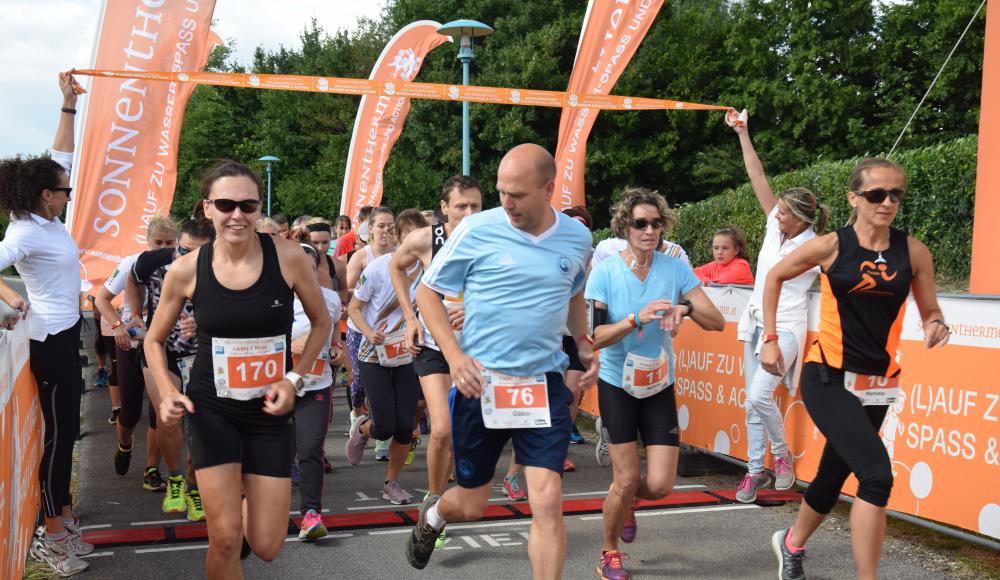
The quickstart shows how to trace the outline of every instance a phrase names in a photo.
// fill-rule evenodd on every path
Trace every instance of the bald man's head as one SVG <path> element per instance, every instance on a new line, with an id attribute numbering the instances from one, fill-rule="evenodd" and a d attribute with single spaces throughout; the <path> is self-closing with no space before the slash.
<path id="1" fill-rule="evenodd" d="M 502 158 L 497 175 L 497 189 L 500 195 L 500 201 L 514 227 L 537 235 L 546 229 L 552 222 L 551 198 L 554 190 L 555 162 L 551 154 L 539 145 L 533 144 L 521 144 L 512 149 Z"/>
<path id="2" fill-rule="evenodd" d="M 498 173 L 505 168 L 523 175 L 532 175 L 541 185 L 554 180 L 556 173 L 556 165 L 554 157 L 545 149 L 537 144 L 525 143 L 514 147 L 505 155 L 501 161 Z"/>

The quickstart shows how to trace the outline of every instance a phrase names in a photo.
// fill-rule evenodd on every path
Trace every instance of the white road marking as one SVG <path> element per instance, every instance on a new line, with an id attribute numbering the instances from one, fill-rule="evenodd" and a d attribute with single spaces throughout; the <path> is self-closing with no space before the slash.
<path id="1" fill-rule="evenodd" d="M 527 526 L 531 524 L 531 519 L 522 519 L 524 520 L 498 522 L 459 524 L 452 524 L 447 527 L 448 531 L 464 529 L 474 529 L 498 527 Z M 377 530 L 366 532 L 370 535 L 382 535 L 410 533 L 412 529 L 411 525 L 401 528 L 397 528 L 382 530 Z"/>
<path id="2" fill-rule="evenodd" d="M 161 520 L 155 521 L 133 522 L 129 525 L 134 526 L 142 526 L 157 525 L 168 524 L 183 523 L 187 523 L 190 521 L 186 519 Z"/>
<path id="3" fill-rule="evenodd" d="M 761 509 L 759 505 L 749 504 L 751 505 L 732 505 L 710 506 L 691 508 L 675 508 L 662 510 L 646 511 L 635 511 L 636 517 L 643 517 L 680 514 L 720 511 L 725 511 L 749 509 Z M 592 515 L 588 516 L 581 516 L 580 519 L 585 521 L 602 519 L 603 515 Z"/>
<path id="4" fill-rule="evenodd" d="M 155 553 L 164 552 L 207 549 L 209 544 L 205 543 L 206 544 L 198 544 L 175 546 L 171 546 L 159 548 L 140 549 L 134 550 L 135 554 Z"/>
<path id="5" fill-rule="evenodd" d="M 98 529 L 111 528 L 113 524 L 97 524 L 93 525 L 80 526 L 78 529 L 83 530 Z"/>
<path id="6" fill-rule="evenodd" d="M 100 557 L 113 556 L 115 552 L 111 551 L 107 551 L 103 552 L 95 552 L 84 556 L 80 556 L 80 558 L 93 558 Z"/>

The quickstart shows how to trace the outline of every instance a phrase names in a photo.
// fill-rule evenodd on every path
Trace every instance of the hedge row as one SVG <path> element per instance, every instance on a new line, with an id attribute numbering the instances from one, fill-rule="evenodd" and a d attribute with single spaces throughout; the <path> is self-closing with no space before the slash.
<path id="1" fill-rule="evenodd" d="M 970 266 L 976 173 L 977 141 L 975 135 L 930 147 L 902 152 L 894 158 L 908 170 L 910 187 L 893 226 L 903 229 L 927 244 L 934 257 L 938 281 L 967 288 Z M 710 244 L 713 232 L 726 225 L 735 225 L 746 234 L 753 264 L 756 269 L 756 252 L 763 240 L 766 221 L 750 185 L 746 184 L 699 202 L 676 207 L 680 222 L 670 237 L 685 248 L 695 266 L 711 260 Z M 774 192 L 797 186 L 810 188 L 832 210 L 829 231 L 845 223 L 851 212 L 846 193 L 851 170 L 861 158 L 839 161 L 821 161 L 808 167 L 772 177 L 769 181 Z M 609 236 L 607 229 L 594 232 L 596 241 Z"/>

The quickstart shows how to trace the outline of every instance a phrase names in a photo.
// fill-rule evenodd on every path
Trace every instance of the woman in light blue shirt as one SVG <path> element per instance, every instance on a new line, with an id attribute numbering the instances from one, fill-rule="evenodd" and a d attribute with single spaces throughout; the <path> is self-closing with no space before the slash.
<path id="1" fill-rule="evenodd" d="M 679 433 L 674 391 L 674 358 L 670 342 L 685 315 L 706 330 L 723 330 L 724 319 L 700 287 L 700 282 L 687 263 L 656 251 L 664 230 L 676 224 L 676 218 L 661 194 L 640 188 L 627 191 L 613 212 L 612 229 L 616 236 L 627 241 L 627 247 L 595 267 L 586 285 L 585 298 L 592 303 L 595 349 L 600 349 L 599 400 L 602 423 L 607 430 L 614 479 L 604 504 L 604 543 L 599 568 L 604 578 L 619 580 L 630 578 L 622 566 L 623 555 L 618 548 L 618 541 L 633 542 L 636 532 L 633 503 L 637 499 L 655 500 L 669 495 L 674 484 L 679 451 Z M 643 478 L 637 438 L 641 437 L 646 450 L 647 472 Z"/>

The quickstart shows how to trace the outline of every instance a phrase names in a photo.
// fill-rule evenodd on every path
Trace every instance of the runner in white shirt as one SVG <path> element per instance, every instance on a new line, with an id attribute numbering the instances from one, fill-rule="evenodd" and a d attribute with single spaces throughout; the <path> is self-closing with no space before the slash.
<path id="1" fill-rule="evenodd" d="M 358 241 L 367 242 L 355 251 L 348 260 L 346 286 L 352 293 L 356 286 L 364 269 L 379 256 L 391 253 L 396 250 L 396 239 L 392 232 L 395 217 L 393 210 L 385 206 L 372 209 L 367 221 L 362 222 L 358 229 Z M 358 352 L 363 336 L 353 321 L 348 317 L 346 336 L 347 347 L 351 366 L 351 382 L 349 388 L 349 396 L 352 408 L 351 415 L 351 427 L 353 428 L 359 416 L 365 413 L 365 393 L 361 384 L 358 363 Z M 376 441 L 375 456 L 377 460 L 388 460 L 388 448 L 382 441 Z"/>
<path id="2" fill-rule="evenodd" d="M 382 497 L 394 504 L 409 504 L 413 497 L 397 483 L 397 478 L 405 462 L 412 438 L 420 387 L 411 361 L 417 349 L 406 344 L 403 316 L 390 276 L 391 254 L 385 254 L 367 265 L 357 284 L 348 311 L 351 320 L 364 336 L 358 351 L 359 368 L 369 414 L 360 416 L 352 428 L 346 446 L 347 459 L 353 465 L 359 464 L 368 439 L 390 440 L 389 457 Z M 418 209 L 402 211 L 394 222 L 400 240 L 427 225 Z M 422 268 L 417 263 L 406 274 L 411 299 Z"/>
<path id="3" fill-rule="evenodd" d="M 93 552 L 93 546 L 83 542 L 73 510 L 70 488 L 73 447 L 80 429 L 81 380 L 79 348 L 81 321 L 79 295 L 81 291 L 79 249 L 59 218 L 71 197 L 70 176 L 74 145 L 73 132 L 77 94 L 84 92 L 69 73 L 59 73 L 63 107 L 52 149 L 52 157 L 23 160 L 19 157 L 0 161 L 0 210 L 10 215 L 11 220 L 0 246 L 0 270 L 15 265 L 25 285 L 28 301 L 0 279 L 0 301 L 19 312 L 20 316 L 3 316 L 0 324 L 9 329 L 23 319 L 27 319 L 31 370 L 36 380 L 44 424 L 42 457 L 40 466 L 41 500 L 45 518 L 45 535 L 32 541 L 31 552 L 36 559 L 44 560 L 55 574 L 69 576 L 88 569 L 88 564 L 77 557 Z"/>
<path id="4" fill-rule="evenodd" d="M 141 252 L 124 258 L 116 269 L 98 290 L 95 299 L 95 305 L 102 315 L 102 334 L 109 333 L 113 337 L 117 363 L 117 380 L 121 403 L 121 408 L 116 421 L 118 445 L 115 457 L 115 469 L 119 476 L 125 476 L 130 466 L 134 428 L 141 418 L 143 401 L 146 392 L 145 385 L 137 359 L 137 348 L 128 332 L 132 315 L 142 316 L 142 302 L 135 309 L 126 298 L 120 311 L 111 302 L 126 289 L 127 278 Z M 151 401 L 148 405 L 148 422 L 146 442 L 146 465 L 143 475 L 143 488 L 152 491 L 161 491 L 167 486 L 159 470 L 161 455 L 156 442 L 156 410 Z M 147 225 L 146 236 L 149 251 L 175 247 L 177 242 L 177 225 L 170 217 L 156 216 Z"/>
<path id="5" fill-rule="evenodd" d="M 755 502 L 758 490 L 770 484 L 771 478 L 763 468 L 767 437 L 771 442 L 771 452 L 774 457 L 775 489 L 788 490 L 795 484 L 793 460 L 786 441 L 782 416 L 772 396 L 778 384 L 783 382 L 792 394 L 797 383 L 797 370 L 804 351 L 807 327 L 808 292 L 821 270 L 816 267 L 784 283 L 777 312 L 777 335 L 765 335 L 763 331 L 763 296 L 765 281 L 772 267 L 825 229 L 830 209 L 819 204 L 815 195 L 806 188 L 791 188 L 775 196 L 767 181 L 763 168 L 750 139 L 745 111 L 741 115 L 732 110 L 726 116 L 727 122 L 739 136 L 745 163 L 755 194 L 767 219 L 766 235 L 759 253 L 754 290 L 748 305 L 739 322 L 738 337 L 744 344 L 744 372 L 747 394 L 745 406 L 747 414 L 748 473 L 738 486 L 736 500 L 745 503 Z M 785 377 L 767 373 L 761 366 L 759 357 L 763 343 L 776 341 L 787 364 Z"/>

